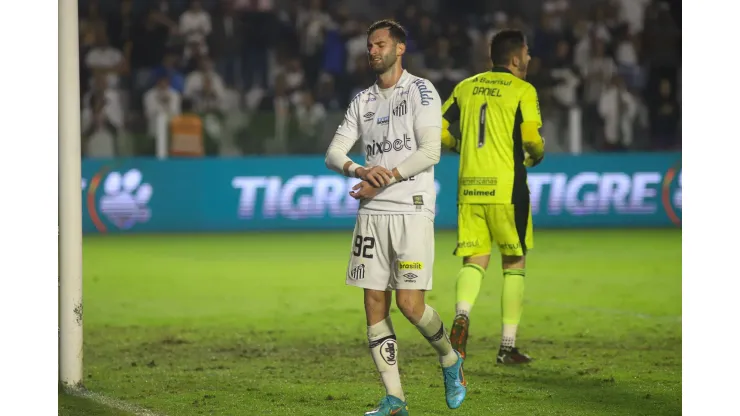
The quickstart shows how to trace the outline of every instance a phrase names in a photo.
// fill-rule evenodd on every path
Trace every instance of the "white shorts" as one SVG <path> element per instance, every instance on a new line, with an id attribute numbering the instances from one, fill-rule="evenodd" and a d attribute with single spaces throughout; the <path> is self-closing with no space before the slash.
<path id="1" fill-rule="evenodd" d="M 422 215 L 406 214 L 358 214 L 356 221 L 346 279 L 347 285 L 382 291 L 401 289 L 431 290 L 435 247 L 434 242 L 434 225 L 432 220 Z"/>

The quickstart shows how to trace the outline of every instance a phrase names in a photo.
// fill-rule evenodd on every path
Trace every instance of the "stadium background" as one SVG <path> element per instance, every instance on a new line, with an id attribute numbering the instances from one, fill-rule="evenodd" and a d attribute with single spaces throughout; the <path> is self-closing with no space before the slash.
<path id="1" fill-rule="evenodd" d="M 458 80 L 489 67 L 486 44 L 497 29 L 511 25 L 528 33 L 532 58 L 528 78 L 539 90 L 548 155 L 545 163 L 531 170 L 536 226 L 668 226 L 681 222 L 681 149 L 680 16 L 667 2 L 643 0 L 597 1 L 408 1 L 404 2 L 324 1 L 201 1 L 202 9 L 195 11 L 188 0 L 155 1 L 81 0 L 80 7 L 83 150 L 84 231 L 218 231 L 260 229 L 351 228 L 355 202 L 345 194 L 352 181 L 343 181 L 324 168 L 322 157 L 351 96 L 374 82 L 365 60 L 365 28 L 375 18 L 394 17 L 409 29 L 409 45 L 404 64 L 410 72 L 429 78 L 445 98 Z M 201 121 L 205 158 L 174 157 L 170 120 L 181 113 L 196 114 Z M 455 227 L 455 155 L 445 154 L 437 169 L 440 196 L 437 226 L 444 228 Z"/>

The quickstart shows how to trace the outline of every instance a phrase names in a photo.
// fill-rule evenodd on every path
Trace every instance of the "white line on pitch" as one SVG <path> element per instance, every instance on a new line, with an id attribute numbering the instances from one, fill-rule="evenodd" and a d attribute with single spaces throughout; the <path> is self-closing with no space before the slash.
<path id="1" fill-rule="evenodd" d="M 67 393 L 74 396 L 79 397 L 93 401 L 108 407 L 127 412 L 137 416 L 165 416 L 162 414 L 153 412 L 140 406 L 106 396 L 99 393 L 93 392 L 86 390 L 68 390 Z"/>

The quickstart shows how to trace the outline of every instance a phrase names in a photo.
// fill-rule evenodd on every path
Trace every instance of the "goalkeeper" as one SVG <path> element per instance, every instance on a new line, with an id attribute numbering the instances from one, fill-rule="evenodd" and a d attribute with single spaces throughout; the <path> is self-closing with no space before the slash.
<path id="1" fill-rule="evenodd" d="M 536 166 L 544 158 L 544 142 L 538 132 L 542 124 L 536 89 L 524 79 L 530 58 L 525 37 L 519 30 L 504 30 L 494 36 L 490 46 L 490 55 L 493 65 L 492 71 L 481 73 L 460 82 L 442 107 L 443 117 L 442 145 L 460 153 L 458 188 L 458 237 L 455 255 L 463 257 L 463 266 L 457 275 L 456 292 L 456 314 L 450 336 L 453 346 L 464 358 L 470 321 L 470 313 L 478 295 L 494 243 L 502 256 L 503 280 L 502 303 L 502 337 L 497 357 L 497 364 L 519 364 L 531 362 L 531 358 L 516 348 L 517 329 L 522 315 L 525 274 L 525 255 L 533 246 L 531 211 L 526 167 Z M 449 132 L 450 125 L 459 121 L 461 140 L 456 140 Z"/>

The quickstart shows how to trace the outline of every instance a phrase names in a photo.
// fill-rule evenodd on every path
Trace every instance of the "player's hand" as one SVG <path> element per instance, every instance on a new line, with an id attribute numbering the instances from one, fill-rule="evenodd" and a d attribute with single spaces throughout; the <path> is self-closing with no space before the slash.
<path id="1" fill-rule="evenodd" d="M 379 188 L 372 186 L 369 182 L 365 181 L 361 181 L 354 186 L 350 192 L 349 195 L 356 199 L 368 199 L 372 198 L 378 194 Z"/>
<path id="2" fill-rule="evenodd" d="M 528 152 L 525 151 L 525 155 L 524 164 L 527 167 L 532 167 L 536 166 L 542 161 L 544 157 L 538 158 L 540 159 L 535 159 L 530 156 Z"/>
<path id="3" fill-rule="evenodd" d="M 381 166 L 374 166 L 369 169 L 362 169 L 359 173 L 360 178 L 367 182 L 371 185 L 377 188 L 382 187 L 388 184 L 393 176 L 392 172 L 385 168 Z"/>

